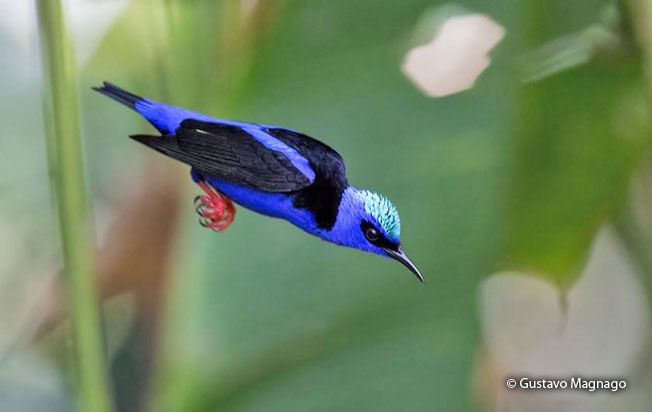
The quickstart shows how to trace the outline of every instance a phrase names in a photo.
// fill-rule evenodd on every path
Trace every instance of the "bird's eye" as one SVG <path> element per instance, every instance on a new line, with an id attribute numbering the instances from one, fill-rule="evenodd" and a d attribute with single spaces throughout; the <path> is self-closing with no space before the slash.
<path id="1" fill-rule="evenodd" d="M 365 236 L 368 240 L 372 242 L 376 241 L 380 238 L 380 234 L 378 230 L 377 229 L 373 227 L 368 227 L 365 232 Z"/>

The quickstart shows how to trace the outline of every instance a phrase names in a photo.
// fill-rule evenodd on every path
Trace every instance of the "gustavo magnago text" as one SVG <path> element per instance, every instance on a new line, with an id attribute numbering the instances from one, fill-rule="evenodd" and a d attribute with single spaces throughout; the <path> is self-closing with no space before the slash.
<path id="1" fill-rule="evenodd" d="M 562 390 L 566 389 L 581 390 L 590 392 L 601 391 L 606 391 L 615 392 L 627 388 L 627 383 L 624 379 L 602 378 L 591 378 L 575 377 L 563 379 L 545 378 L 535 378 L 522 377 L 518 378 L 507 378 L 506 385 L 508 389 L 545 390 Z"/>

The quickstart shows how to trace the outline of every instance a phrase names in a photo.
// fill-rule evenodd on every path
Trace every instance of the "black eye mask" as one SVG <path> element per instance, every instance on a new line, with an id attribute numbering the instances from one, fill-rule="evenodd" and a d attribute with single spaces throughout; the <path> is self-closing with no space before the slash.
<path id="1" fill-rule="evenodd" d="M 364 220 L 361 224 L 361 229 L 364 234 L 366 239 L 372 244 L 381 248 L 384 248 L 396 251 L 398 249 L 399 245 L 390 241 L 383 235 L 381 231 L 368 221 Z"/>

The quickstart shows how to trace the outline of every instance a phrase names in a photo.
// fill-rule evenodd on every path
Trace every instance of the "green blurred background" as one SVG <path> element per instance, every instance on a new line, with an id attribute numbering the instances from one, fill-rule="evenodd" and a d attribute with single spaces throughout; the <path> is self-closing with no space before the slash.
<path id="1" fill-rule="evenodd" d="M 652 179 L 649 99 L 652 95 L 652 8 L 648 1 L 466 1 L 453 5 L 427 0 L 223 0 L 72 0 L 63 3 L 75 46 L 85 177 L 94 222 L 96 278 L 101 296 L 111 393 L 117 411 L 573 411 L 652 411 L 649 297 L 652 290 Z M 239 208 L 234 224 L 219 235 L 199 227 L 191 200 L 200 190 L 190 183 L 187 169 L 131 141 L 126 135 L 152 130 L 139 116 L 91 91 L 105 79 L 141 95 L 220 117 L 293 127 L 328 143 L 344 156 L 351 183 L 387 194 L 401 212 L 403 244 L 428 281 L 422 286 L 396 262 L 322 243 L 287 224 Z M 44 77 L 35 4 L 4 1 L 1 7 L 0 121 L 3 126 L 0 171 L 0 334 L 7 356 L 0 371 L 0 409 L 4 411 L 66 411 L 74 409 L 77 378 L 61 274 L 64 270 L 43 123 Z M 400 69 L 408 50 L 431 40 L 450 14 L 483 13 L 504 27 L 506 35 L 491 52 L 491 63 L 470 90 L 442 98 L 426 97 Z M 505 376 L 620 377 L 628 380 L 628 391 L 615 393 L 505 391 Z"/>

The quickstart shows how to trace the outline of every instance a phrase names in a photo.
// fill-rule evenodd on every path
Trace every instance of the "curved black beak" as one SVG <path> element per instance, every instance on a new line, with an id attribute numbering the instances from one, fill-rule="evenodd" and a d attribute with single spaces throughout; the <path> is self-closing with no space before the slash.
<path id="1" fill-rule="evenodd" d="M 418 278 L 421 283 L 424 283 L 424 279 L 417 268 L 414 264 L 405 253 L 400 245 L 399 245 L 397 250 L 393 250 L 388 248 L 384 248 L 385 252 L 392 258 L 398 261 L 404 265 L 414 273 L 414 275 Z"/>

